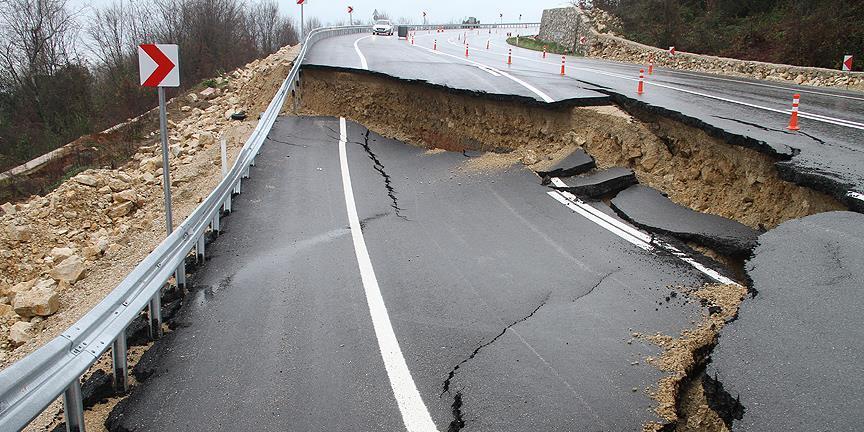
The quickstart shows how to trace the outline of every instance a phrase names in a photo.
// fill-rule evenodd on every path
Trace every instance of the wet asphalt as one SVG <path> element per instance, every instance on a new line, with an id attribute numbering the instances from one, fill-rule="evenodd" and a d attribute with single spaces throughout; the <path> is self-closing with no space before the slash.
<path id="1" fill-rule="evenodd" d="M 632 336 L 633 332 L 677 335 L 706 311 L 681 295 L 668 300 L 671 285 L 700 286 L 706 279 L 674 258 L 638 248 L 577 215 L 549 196 L 539 177 L 519 165 L 495 172 L 463 170 L 468 158 L 458 153 L 434 153 L 384 138 L 348 122 L 347 159 L 362 230 L 387 310 L 410 373 L 437 429 L 589 431 L 639 430 L 645 422 L 655 420 L 654 403 L 645 391 L 664 375 L 644 360 L 659 353 L 658 347 Z M 289 116 L 278 120 L 230 216 L 223 219 L 223 233 L 207 247 L 208 261 L 193 275 L 193 288 L 168 335 L 146 354 L 148 375 L 115 410 L 109 420 L 110 430 L 138 431 L 287 430 L 405 430 L 378 347 L 351 238 L 338 156 L 338 119 Z"/>
<path id="2" fill-rule="evenodd" d="M 366 58 L 369 69 L 403 79 L 422 80 L 458 89 L 527 97 L 543 102 L 545 94 L 554 103 L 581 103 L 603 96 L 624 105 L 633 105 L 695 125 L 732 143 L 757 149 L 776 157 L 781 177 L 833 195 L 852 208 L 864 212 L 864 199 L 849 197 L 848 192 L 864 193 L 864 94 L 855 91 L 790 85 L 774 82 L 655 68 L 653 75 L 647 76 L 644 95 L 636 93 L 639 71 L 647 66 L 568 56 L 566 60 L 566 76 L 560 76 L 561 56 L 549 54 L 544 60 L 541 53 L 507 45 L 504 30 L 452 31 L 442 33 L 418 31 L 413 43 L 393 37 L 354 35 L 326 39 L 317 43 L 307 57 L 306 65 L 359 69 L 361 64 L 357 50 Z M 792 97 L 796 92 L 801 94 L 801 132 L 792 132 L 786 129 L 789 121 Z M 491 67 L 533 87 L 540 94 L 504 75 L 478 66 Z M 468 38 L 469 56 L 466 60 L 463 36 Z M 507 66 L 508 49 L 513 49 L 512 64 Z M 519 30 L 524 34 L 537 34 L 534 28 Z M 437 38 L 437 51 L 431 50 Z"/>

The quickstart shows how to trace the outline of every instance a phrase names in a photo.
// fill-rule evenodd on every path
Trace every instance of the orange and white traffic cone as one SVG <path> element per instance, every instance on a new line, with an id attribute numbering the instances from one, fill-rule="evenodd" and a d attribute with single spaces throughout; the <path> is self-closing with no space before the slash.
<path id="1" fill-rule="evenodd" d="M 644 69 L 640 69 L 640 75 L 637 90 L 637 94 L 641 96 L 644 92 Z"/>
<path id="2" fill-rule="evenodd" d="M 560 74 L 563 76 L 565 75 L 565 68 L 566 56 L 562 56 L 562 61 Z"/>
<path id="3" fill-rule="evenodd" d="M 466 40 L 465 49 L 465 56 L 466 58 L 469 57 L 469 46 Z"/>
<path id="4" fill-rule="evenodd" d="M 508 53 L 507 64 L 510 65 L 512 64 L 512 48 L 508 50 Z"/>
<path id="5" fill-rule="evenodd" d="M 649 62 L 648 69 L 648 74 L 651 75 L 653 74 L 654 65 L 653 62 Z"/>
<path id="6" fill-rule="evenodd" d="M 544 45 L 542 58 L 547 58 L 547 47 Z"/>
<path id="7" fill-rule="evenodd" d="M 794 94 L 793 99 L 793 106 L 790 121 L 788 127 L 789 130 L 796 131 L 800 130 L 798 122 L 798 115 L 800 99 L 800 94 Z"/>
<path id="8" fill-rule="evenodd" d="M 434 39 L 433 46 L 433 50 L 437 50 L 437 39 Z"/>

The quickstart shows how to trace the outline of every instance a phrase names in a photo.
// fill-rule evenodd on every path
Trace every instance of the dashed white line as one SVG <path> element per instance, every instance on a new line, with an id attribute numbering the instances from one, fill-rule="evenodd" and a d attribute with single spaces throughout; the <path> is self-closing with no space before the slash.
<path id="1" fill-rule="evenodd" d="M 340 118 L 340 130 L 339 153 L 343 187 L 348 216 L 355 252 L 368 305 L 383 362 L 406 429 L 411 432 L 419 432 L 438 431 L 420 395 L 403 355 L 391 323 L 365 242 L 357 212 L 348 164 L 346 147 L 347 131 L 345 118 Z"/>

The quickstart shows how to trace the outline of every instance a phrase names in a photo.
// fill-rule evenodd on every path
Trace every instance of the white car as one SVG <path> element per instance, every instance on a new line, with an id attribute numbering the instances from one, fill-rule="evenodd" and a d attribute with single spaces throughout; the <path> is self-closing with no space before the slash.
<path id="1" fill-rule="evenodd" d="M 388 20 L 377 20 L 373 26 L 373 34 L 378 35 L 384 35 L 393 36 L 393 27 L 392 23 Z"/>

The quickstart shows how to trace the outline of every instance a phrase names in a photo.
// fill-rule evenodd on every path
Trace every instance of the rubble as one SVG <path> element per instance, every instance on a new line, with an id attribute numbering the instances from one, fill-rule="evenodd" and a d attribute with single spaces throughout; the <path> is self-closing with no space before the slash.
<path id="1" fill-rule="evenodd" d="M 157 128 L 152 124 L 153 129 L 142 132 L 144 143 L 125 165 L 112 169 L 89 169 L 79 173 L 44 196 L 33 196 L 24 202 L 2 204 L 0 214 L 0 367 L 5 367 L 61 333 L 103 298 L 165 237 L 161 176 L 165 172 Z M 231 122 L 221 115 L 230 108 L 234 113 L 242 106 L 251 118 L 264 110 L 290 69 L 299 47 L 286 48 L 265 59 L 255 61 L 226 78 L 216 79 L 219 87 L 181 96 L 179 104 L 169 100 L 169 141 L 172 147 L 168 169 L 173 179 L 184 179 L 173 184 L 175 224 L 187 216 L 221 179 L 218 136 L 226 137 L 229 159 L 235 156 L 255 126 L 255 121 Z M 186 112 L 179 111 L 182 104 L 192 107 Z"/>

